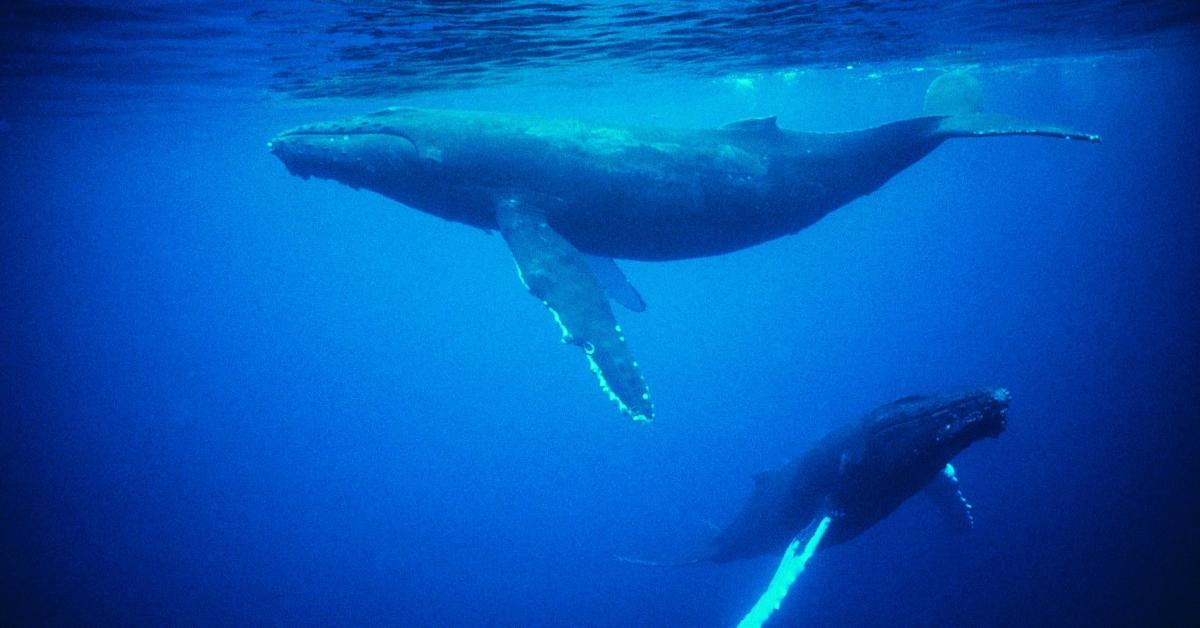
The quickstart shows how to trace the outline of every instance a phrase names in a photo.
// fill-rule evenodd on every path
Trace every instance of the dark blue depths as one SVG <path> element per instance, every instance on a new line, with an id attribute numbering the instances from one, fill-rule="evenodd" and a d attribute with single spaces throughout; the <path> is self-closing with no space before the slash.
<path id="1" fill-rule="evenodd" d="M 13 115 L 0 128 L 0 256 L 1 563 L 4 622 L 117 624 L 730 625 L 746 610 L 769 579 L 774 558 L 658 571 L 617 563 L 614 554 L 683 555 L 733 516 L 751 488 L 750 474 L 797 454 L 831 428 L 895 396 L 962 386 L 1003 384 L 1014 392 L 1007 433 L 966 451 L 955 464 L 978 517 L 970 536 L 950 536 L 920 497 L 853 542 L 817 555 L 784 605 L 780 625 L 973 625 L 1183 623 L 1194 618 L 1197 417 L 1200 154 L 1196 149 L 1200 77 L 1188 49 L 984 72 L 990 109 L 1101 133 L 1100 146 L 1020 138 L 951 142 L 880 190 L 797 235 L 731 255 L 684 262 L 624 265 L 650 306 L 646 314 L 619 313 L 655 394 L 659 421 L 637 426 L 613 411 L 538 304 L 523 292 L 501 238 L 421 215 L 369 194 L 289 176 L 265 149 L 264 140 L 291 124 L 369 110 L 374 103 L 280 106 L 242 101 L 65 116 Z M 874 79 L 831 70 L 784 83 L 661 79 L 663 94 L 616 85 L 566 100 L 549 88 L 425 95 L 421 104 L 471 107 L 699 126 L 778 112 L 782 126 L 835 131 L 916 115 L 927 74 L 908 72 Z"/>

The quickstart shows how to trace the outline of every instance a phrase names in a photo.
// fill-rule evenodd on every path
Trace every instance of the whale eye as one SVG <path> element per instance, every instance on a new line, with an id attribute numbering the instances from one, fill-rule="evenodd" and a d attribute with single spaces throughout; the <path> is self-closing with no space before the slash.
<path id="1" fill-rule="evenodd" d="M 838 469 L 839 473 L 844 473 L 859 462 L 861 459 L 861 452 L 854 449 L 848 449 L 842 451 L 839 458 Z"/>
<path id="2" fill-rule="evenodd" d="M 429 147 L 420 151 L 419 150 L 421 158 L 431 161 L 439 163 L 443 162 L 443 153 L 441 149 L 436 147 Z"/>

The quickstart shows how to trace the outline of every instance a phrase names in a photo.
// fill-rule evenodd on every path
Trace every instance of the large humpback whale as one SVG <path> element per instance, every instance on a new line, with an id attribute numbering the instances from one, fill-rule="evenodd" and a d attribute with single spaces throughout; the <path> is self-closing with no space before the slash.
<path id="1" fill-rule="evenodd" d="M 970 507 L 961 492 L 950 460 L 969 445 L 985 437 L 997 437 L 1005 428 L 1010 395 L 1004 388 L 986 388 L 962 393 L 906 397 L 879 407 L 859 419 L 824 437 L 803 455 L 773 469 L 754 475 L 755 491 L 735 519 L 714 538 L 710 549 L 691 559 L 668 564 L 704 562 L 722 563 L 766 554 L 783 553 L 785 558 L 763 597 L 746 618 L 744 625 L 760 625 L 779 605 L 792 582 L 816 550 L 853 539 L 889 515 L 907 499 L 924 490 L 955 529 L 968 529 L 974 525 Z M 661 564 L 632 559 L 627 562 Z"/>
<path id="2" fill-rule="evenodd" d="M 925 116 L 853 132 L 809 133 L 779 128 L 774 118 L 745 120 L 706 130 L 638 128 L 477 112 L 392 108 L 350 119 L 305 125 L 281 133 L 268 145 L 294 175 L 329 179 L 373 191 L 432 215 L 501 233 L 514 256 L 523 283 L 552 311 L 565 340 L 582 348 L 603 389 L 634 419 L 651 420 L 653 408 L 648 390 L 609 305 L 609 298 L 640 312 L 644 304 L 612 259 L 673 260 L 730 252 L 799 231 L 839 207 L 870 192 L 950 138 L 1007 135 L 1034 135 L 1097 141 L 1096 136 L 977 111 L 978 84 L 953 73 L 937 79 L 927 92 Z"/>

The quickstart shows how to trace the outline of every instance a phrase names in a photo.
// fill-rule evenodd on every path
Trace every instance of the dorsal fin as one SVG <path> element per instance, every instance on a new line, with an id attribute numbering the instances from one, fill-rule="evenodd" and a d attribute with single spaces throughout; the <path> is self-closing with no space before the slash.
<path id="1" fill-rule="evenodd" d="M 722 125 L 721 130 L 747 131 L 768 132 L 779 130 L 775 116 L 768 117 L 739 120 Z"/>

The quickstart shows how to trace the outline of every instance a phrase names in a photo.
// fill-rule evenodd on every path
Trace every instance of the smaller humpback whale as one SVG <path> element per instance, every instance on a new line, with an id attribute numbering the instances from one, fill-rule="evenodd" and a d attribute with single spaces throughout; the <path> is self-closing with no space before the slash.
<path id="1" fill-rule="evenodd" d="M 1098 142 L 1098 136 L 978 111 L 980 89 L 972 77 L 950 73 L 934 81 L 927 92 L 924 116 L 849 133 L 809 133 L 780 128 L 773 117 L 732 122 L 716 129 L 693 130 L 627 127 L 479 112 L 393 108 L 350 119 L 305 125 L 280 133 L 268 145 L 290 172 L 304 178 L 319 177 L 375 192 L 432 215 L 500 233 L 511 250 L 524 285 L 553 313 L 566 341 L 581 348 L 602 387 L 627 415 L 646 422 L 654 418 L 650 394 L 609 304 L 610 299 L 638 312 L 646 307 L 613 260 L 675 260 L 730 252 L 797 232 L 844 205 L 875 190 L 948 139 L 1006 135 L 1036 135 Z"/>
<path id="2" fill-rule="evenodd" d="M 664 563 L 623 558 L 626 562 L 654 565 L 674 565 L 708 562 L 721 563 L 780 552 L 785 556 L 770 586 L 743 622 L 747 626 L 760 625 L 779 604 L 808 559 L 819 549 L 851 540 L 886 517 L 907 499 L 924 490 L 955 529 L 964 530 L 973 527 L 971 508 L 959 489 L 951 458 L 974 442 L 985 437 L 997 437 L 1005 428 L 1010 395 L 1004 388 L 986 388 L 963 393 L 905 397 L 882 406 L 818 441 L 807 453 L 780 466 L 754 475 L 755 490 L 737 517 L 712 540 L 710 550 L 684 562 Z"/>

